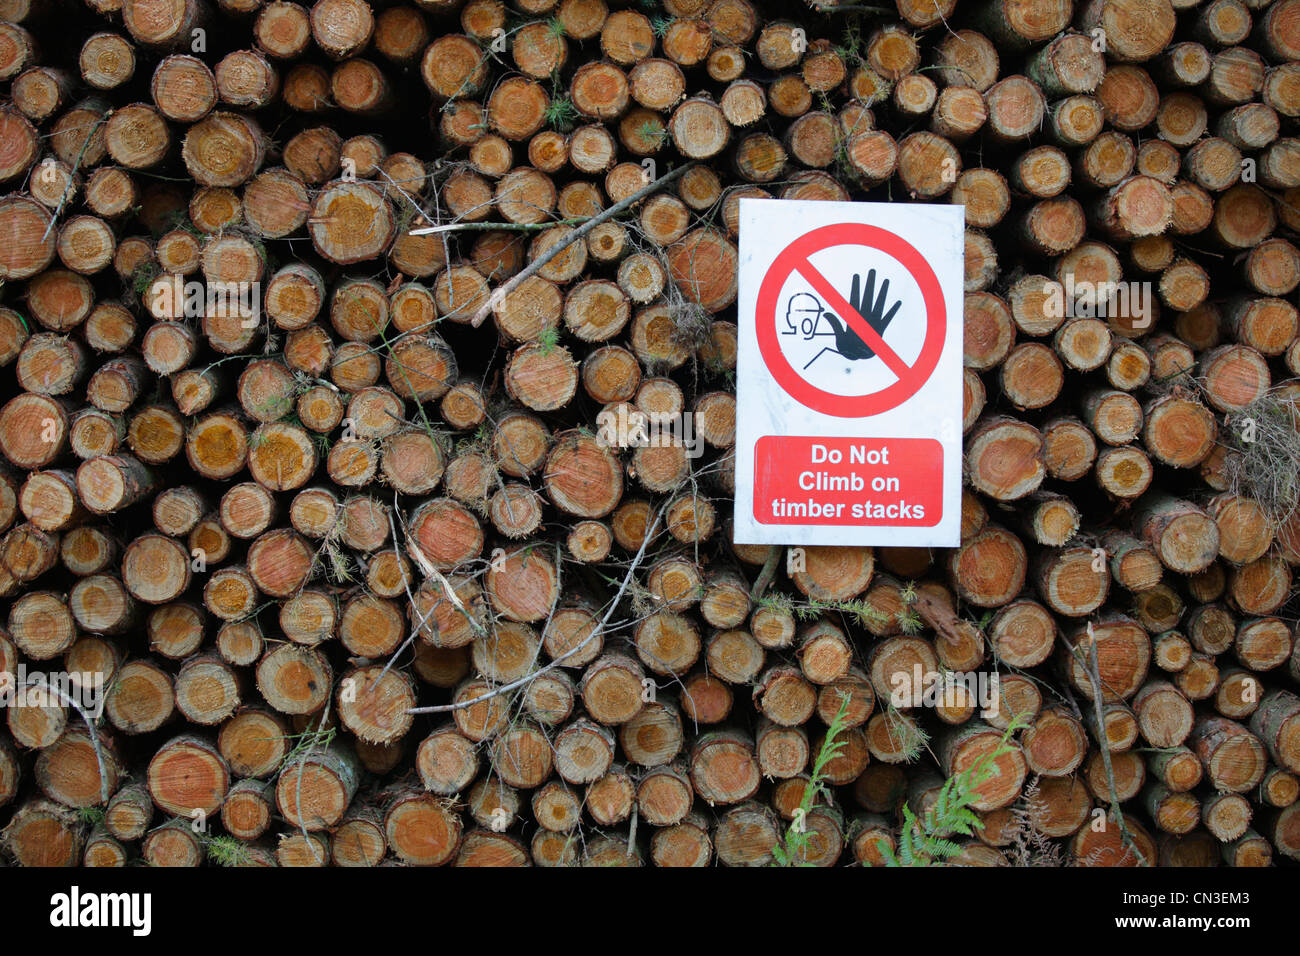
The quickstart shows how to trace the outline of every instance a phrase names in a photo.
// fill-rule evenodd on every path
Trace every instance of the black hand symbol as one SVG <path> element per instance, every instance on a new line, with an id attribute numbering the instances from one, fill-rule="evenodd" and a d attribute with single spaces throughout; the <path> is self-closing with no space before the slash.
<path id="1" fill-rule="evenodd" d="M 865 290 L 861 289 L 861 276 L 854 273 L 849 299 L 849 303 L 876 333 L 882 335 L 901 307 L 901 300 L 897 301 L 886 313 L 885 308 L 888 294 L 889 280 L 885 279 L 881 285 L 879 296 L 875 296 L 876 270 L 872 269 L 868 274 Z M 835 314 L 828 312 L 824 315 L 835 331 L 836 346 L 834 350 L 850 361 L 872 358 L 875 354 L 874 350 L 864 342 L 860 336 L 850 328 L 845 326 Z"/>
<path id="2" fill-rule="evenodd" d="M 885 279 L 881 286 L 878 298 L 872 302 L 876 278 L 876 269 L 869 270 L 865 291 L 860 295 L 860 275 L 854 274 L 849 302 L 878 335 L 883 333 L 901 306 L 901 300 L 895 303 L 886 314 L 885 309 L 888 294 L 889 280 Z"/>

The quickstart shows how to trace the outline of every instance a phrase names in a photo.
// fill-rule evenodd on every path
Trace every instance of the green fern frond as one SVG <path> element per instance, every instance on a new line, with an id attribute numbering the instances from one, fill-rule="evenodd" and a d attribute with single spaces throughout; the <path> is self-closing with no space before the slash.
<path id="1" fill-rule="evenodd" d="M 806 859 L 809 836 L 806 830 L 806 817 L 820 794 L 829 794 L 823 771 L 826 765 L 838 755 L 846 744 L 836 738 L 845 730 L 847 712 L 851 701 L 851 694 L 840 691 L 841 703 L 829 725 L 821 746 L 814 760 L 812 773 L 795 814 L 795 819 L 787 829 L 783 839 L 772 851 L 772 866 L 810 866 Z"/>
<path id="2" fill-rule="evenodd" d="M 887 864 L 891 866 L 928 866 L 944 862 L 960 854 L 962 848 L 948 837 L 954 834 L 973 836 L 984 825 L 972 808 L 979 798 L 979 787 L 1001 773 L 996 760 L 1012 750 L 1010 742 L 1013 735 L 1025 725 L 1023 720 L 1013 719 L 1004 732 L 997 746 L 973 765 L 948 778 L 923 816 L 918 818 L 906 804 L 903 809 L 904 822 L 896 854 L 886 851 Z"/>
<path id="3" fill-rule="evenodd" d="M 948 840 L 939 838 L 934 838 L 929 841 L 927 847 L 927 851 L 933 859 L 947 859 L 960 854 L 960 847 L 956 844 Z"/>

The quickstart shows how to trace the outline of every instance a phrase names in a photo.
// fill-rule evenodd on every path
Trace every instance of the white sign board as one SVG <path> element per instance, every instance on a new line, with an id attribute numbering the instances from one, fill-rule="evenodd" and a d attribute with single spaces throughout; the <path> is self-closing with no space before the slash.
<path id="1" fill-rule="evenodd" d="M 739 325 L 735 518 L 734 541 L 748 544 L 954 546 L 960 543 L 964 214 L 963 206 L 742 199 L 740 203 Z"/>

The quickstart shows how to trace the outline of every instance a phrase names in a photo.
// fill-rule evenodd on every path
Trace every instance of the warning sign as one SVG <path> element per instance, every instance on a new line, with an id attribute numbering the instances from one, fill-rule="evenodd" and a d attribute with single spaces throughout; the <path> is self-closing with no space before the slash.
<path id="1" fill-rule="evenodd" d="M 959 544 L 962 392 L 963 209 L 957 206 L 746 200 L 740 202 L 739 357 L 735 541 L 743 543 L 953 546 Z"/>

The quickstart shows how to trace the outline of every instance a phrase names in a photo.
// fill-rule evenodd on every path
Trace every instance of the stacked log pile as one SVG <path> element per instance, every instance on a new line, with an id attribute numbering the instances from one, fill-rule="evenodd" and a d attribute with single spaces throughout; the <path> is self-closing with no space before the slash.
<path id="1" fill-rule="evenodd" d="M 0 733 L 0 843 L 17 864 L 490 865 L 762 865 L 797 818 L 814 864 L 881 864 L 898 839 L 902 806 L 927 807 L 946 779 L 1008 742 L 974 804 L 986 826 L 962 847 L 961 864 L 1264 865 L 1300 859 L 1300 647 L 1293 576 L 1300 559 L 1296 464 L 1300 361 L 1300 0 L 894 0 L 886 10 L 741 0 L 317 0 L 0 0 L 0 454 L 0 673 L 10 674 Z M 731 543 L 734 470 L 738 200 L 749 197 L 964 204 L 966 220 L 963 544 L 955 550 L 872 547 L 781 549 Z M 895 692 L 942 672 L 998 674 L 994 707 L 961 689 L 929 703 Z M 845 747 L 826 769 L 827 794 L 798 814 L 815 755 L 842 705 Z M 650 416 L 685 416 L 692 431 L 656 447 L 628 440 Z M 103 690 L 101 715 L 34 675 L 63 673 Z"/>

